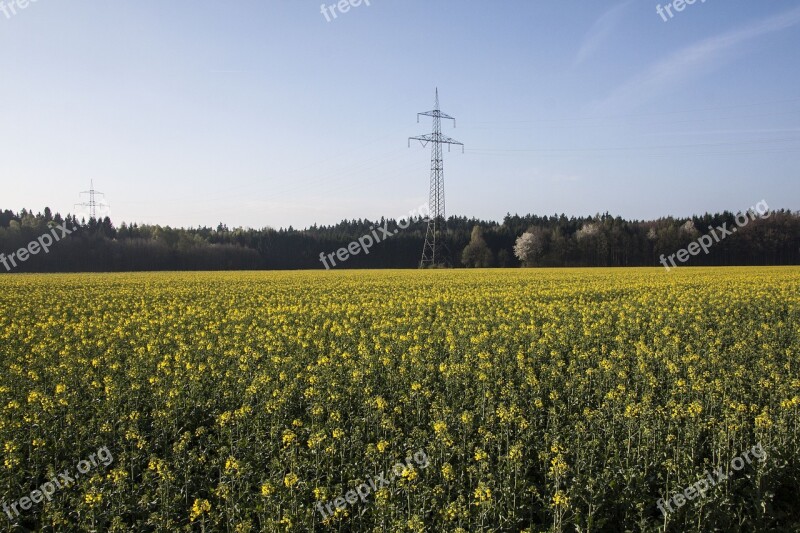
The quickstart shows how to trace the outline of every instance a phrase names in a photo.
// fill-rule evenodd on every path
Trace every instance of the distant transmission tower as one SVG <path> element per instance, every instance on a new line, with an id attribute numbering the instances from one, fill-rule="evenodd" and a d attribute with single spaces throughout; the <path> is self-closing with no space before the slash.
<path id="1" fill-rule="evenodd" d="M 463 154 L 464 144 L 441 134 L 441 118 L 453 120 L 455 128 L 455 118 L 440 111 L 438 88 L 436 89 L 435 108 L 431 111 L 418 113 L 417 118 L 418 123 L 421 115 L 433 117 L 433 134 L 409 138 L 409 147 L 411 140 L 419 140 L 424 147 L 431 142 L 432 150 L 429 200 L 429 208 L 430 216 L 428 223 L 425 242 L 419 267 L 433 266 L 439 264 L 447 264 L 449 260 L 443 237 L 446 231 L 445 200 L 442 145 L 447 143 L 449 152 L 451 145 L 461 145 Z"/>
<path id="2" fill-rule="evenodd" d="M 101 202 L 99 204 L 96 200 L 96 196 L 101 196 L 105 197 L 103 193 L 95 190 L 93 184 L 93 179 L 90 182 L 90 190 L 81 192 L 80 195 L 88 194 L 90 199 L 86 202 L 75 204 L 75 206 L 87 207 L 89 210 L 90 218 L 97 219 L 96 214 L 97 207 L 106 208 L 110 207 L 108 205 Z"/>

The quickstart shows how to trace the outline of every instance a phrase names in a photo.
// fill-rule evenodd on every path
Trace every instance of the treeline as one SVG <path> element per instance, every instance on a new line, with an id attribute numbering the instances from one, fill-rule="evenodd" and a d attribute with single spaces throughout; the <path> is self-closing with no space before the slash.
<path id="1" fill-rule="evenodd" d="M 155 225 L 123 224 L 116 228 L 110 219 L 80 221 L 70 214 L 63 218 L 46 208 L 43 213 L 0 211 L 0 259 L 11 256 L 60 225 L 77 229 L 50 245 L 48 253 L 39 250 L 14 266 L 8 261 L 0 265 L 0 272 L 52 272 L 186 270 L 325 269 L 319 254 L 334 254 L 335 268 L 417 268 L 426 234 L 426 221 L 416 218 L 403 230 L 394 219 L 344 221 L 334 226 L 314 226 L 304 229 L 232 228 L 225 226 L 179 229 Z M 516 241 L 525 233 L 535 234 L 536 254 L 525 258 L 525 265 L 546 267 L 611 266 L 659 266 L 659 256 L 677 253 L 713 227 L 736 227 L 734 213 L 727 212 L 684 219 L 667 218 L 651 221 L 629 221 L 606 214 L 586 217 L 506 215 L 502 223 L 450 216 L 445 240 L 451 266 L 516 267 L 523 264 L 515 254 Z M 800 265 L 800 212 L 772 211 L 768 218 L 758 218 L 712 246 L 709 253 L 696 255 L 686 265 L 697 266 L 770 265 Z M 368 234 L 376 242 L 368 249 L 341 261 L 335 253 Z"/>

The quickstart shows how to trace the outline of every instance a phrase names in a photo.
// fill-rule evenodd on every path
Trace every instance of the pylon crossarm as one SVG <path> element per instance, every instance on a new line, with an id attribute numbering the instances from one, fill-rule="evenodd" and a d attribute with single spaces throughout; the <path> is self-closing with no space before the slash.
<path id="1" fill-rule="evenodd" d="M 410 148 L 410 141 L 412 140 L 416 140 L 420 141 L 421 144 L 424 148 L 430 142 L 432 142 L 432 139 L 430 139 L 422 137 L 410 137 L 408 143 Z"/>
<path id="2" fill-rule="evenodd" d="M 456 119 L 448 114 L 444 113 L 439 110 L 433 110 L 431 111 L 423 112 L 417 114 L 417 119 L 419 123 L 419 116 L 429 116 L 435 118 L 453 120 L 455 128 L 455 123 Z"/>
<path id="3" fill-rule="evenodd" d="M 442 144 L 459 145 L 464 146 L 464 144 L 456 140 L 443 135 L 441 135 L 440 141 Z"/>
<path id="4" fill-rule="evenodd" d="M 463 150 L 464 144 L 456 140 L 443 135 L 438 135 L 438 139 L 435 135 L 426 134 L 421 136 L 409 138 L 409 145 L 411 140 L 417 140 L 424 144 L 423 146 L 430 142 L 435 142 L 443 144 L 457 145 L 461 145 Z"/>

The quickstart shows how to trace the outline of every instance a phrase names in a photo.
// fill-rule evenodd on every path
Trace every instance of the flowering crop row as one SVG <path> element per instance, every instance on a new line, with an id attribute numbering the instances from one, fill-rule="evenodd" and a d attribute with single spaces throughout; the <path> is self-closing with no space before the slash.
<path id="1" fill-rule="evenodd" d="M 0 498 L 15 501 L 101 446 L 107 446 L 115 461 L 18 516 L 15 523 L 31 529 L 129 531 L 709 531 L 793 530 L 800 522 L 796 498 L 800 488 L 800 268 L 744 268 L 740 269 L 646 269 L 143 274 L 8 276 L 0 277 L 0 448 Z M 665 514 L 655 506 L 758 443 L 766 450 L 765 461 L 754 461 L 701 498 Z M 413 463 L 358 506 L 333 506 L 323 515 L 314 508 L 367 482 L 365 476 L 385 471 L 418 450 L 424 450 L 430 466 L 417 469 Z"/>

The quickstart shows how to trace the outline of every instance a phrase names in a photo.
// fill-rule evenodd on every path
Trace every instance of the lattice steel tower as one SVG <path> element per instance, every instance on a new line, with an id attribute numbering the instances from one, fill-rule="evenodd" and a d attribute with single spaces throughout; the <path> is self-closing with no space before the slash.
<path id="1" fill-rule="evenodd" d="M 97 220 L 96 215 L 97 208 L 108 208 L 109 206 L 103 202 L 99 202 L 95 199 L 97 195 L 104 197 L 103 193 L 95 190 L 93 184 L 93 179 L 90 182 L 90 191 L 81 191 L 80 195 L 89 194 L 89 201 L 81 203 L 75 204 L 76 207 L 86 207 L 89 211 L 90 218 Z"/>
<path id="2" fill-rule="evenodd" d="M 435 108 L 431 111 L 416 114 L 418 123 L 420 115 L 433 117 L 433 134 L 414 137 L 410 137 L 408 143 L 412 140 L 419 140 L 423 146 L 432 145 L 429 203 L 430 216 L 428 223 L 425 242 L 420 263 L 420 268 L 442 264 L 446 265 L 450 262 L 443 237 L 446 232 L 445 199 L 442 144 L 448 144 L 448 152 L 451 145 L 461 145 L 463 154 L 464 147 L 463 143 L 443 135 L 441 131 L 441 119 L 452 119 L 455 128 L 455 118 L 441 112 L 439 102 L 438 88 L 436 88 Z"/>

